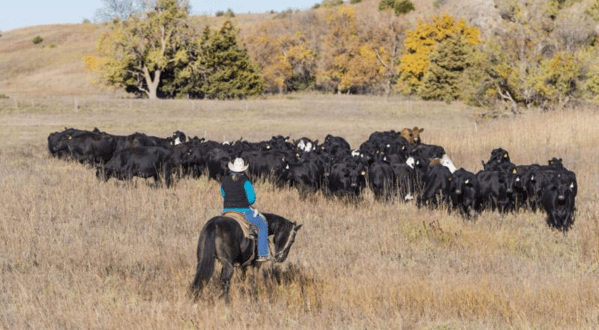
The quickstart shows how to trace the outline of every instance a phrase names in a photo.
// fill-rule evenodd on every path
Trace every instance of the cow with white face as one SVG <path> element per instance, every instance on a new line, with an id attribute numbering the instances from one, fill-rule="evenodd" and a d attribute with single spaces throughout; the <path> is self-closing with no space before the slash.
<path id="1" fill-rule="evenodd" d="M 303 137 L 299 139 L 294 141 L 293 142 L 293 143 L 298 151 L 303 152 L 312 152 L 315 150 L 319 140 L 313 141 L 307 137 Z"/>
<path id="2" fill-rule="evenodd" d="M 175 145 L 177 145 L 186 142 L 187 139 L 185 134 L 183 132 L 179 131 L 175 131 L 172 136 L 172 144 Z"/>

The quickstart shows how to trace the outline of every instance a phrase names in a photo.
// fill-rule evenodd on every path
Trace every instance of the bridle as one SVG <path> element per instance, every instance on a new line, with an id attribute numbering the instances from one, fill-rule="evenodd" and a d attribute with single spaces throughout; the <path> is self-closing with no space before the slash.
<path id="1" fill-rule="evenodd" d="M 293 227 L 289 234 L 287 241 L 283 249 L 282 249 L 278 252 L 275 255 L 275 260 L 280 258 L 280 257 L 286 250 L 290 249 L 290 248 L 293 243 L 294 242 L 297 231 L 296 232 L 296 227 L 294 224 Z"/>

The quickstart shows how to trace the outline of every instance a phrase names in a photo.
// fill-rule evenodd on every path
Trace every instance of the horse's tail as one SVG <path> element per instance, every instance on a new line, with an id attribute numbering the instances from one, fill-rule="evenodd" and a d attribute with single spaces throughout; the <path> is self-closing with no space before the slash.
<path id="1" fill-rule="evenodd" d="M 190 289 L 191 293 L 196 297 L 198 296 L 203 287 L 213 274 L 215 267 L 215 237 L 216 227 L 214 221 L 209 221 L 202 230 L 198 241 L 197 254 L 198 259 L 195 278 L 191 284 Z"/>

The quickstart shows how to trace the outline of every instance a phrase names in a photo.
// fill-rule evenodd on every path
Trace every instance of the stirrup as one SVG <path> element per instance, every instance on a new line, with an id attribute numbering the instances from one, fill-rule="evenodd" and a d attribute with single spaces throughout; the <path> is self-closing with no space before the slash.
<path id="1" fill-rule="evenodd" d="M 273 259 L 270 257 L 259 257 L 255 259 L 255 262 L 261 263 L 262 262 L 272 261 Z"/>

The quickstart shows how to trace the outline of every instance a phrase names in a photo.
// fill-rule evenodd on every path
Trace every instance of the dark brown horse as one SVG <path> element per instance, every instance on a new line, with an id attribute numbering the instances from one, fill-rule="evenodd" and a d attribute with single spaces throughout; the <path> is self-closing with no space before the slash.
<path id="1" fill-rule="evenodd" d="M 215 261 L 218 260 L 222 264 L 221 283 L 223 287 L 223 295 L 226 302 L 228 302 L 229 287 L 235 265 L 256 267 L 257 265 L 254 261 L 256 254 L 256 240 L 246 238 L 236 220 L 226 217 L 218 216 L 211 219 L 206 223 L 201 231 L 198 242 L 196 275 L 190 287 L 190 292 L 194 298 L 198 298 L 202 289 L 212 276 L 215 268 Z M 303 226 L 274 214 L 266 213 L 264 215 L 268 223 L 268 235 L 273 237 L 275 252 L 274 261 L 279 263 L 286 261 L 289 251 L 295 240 L 296 233 Z"/>

